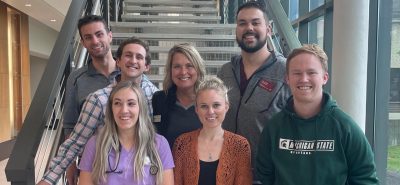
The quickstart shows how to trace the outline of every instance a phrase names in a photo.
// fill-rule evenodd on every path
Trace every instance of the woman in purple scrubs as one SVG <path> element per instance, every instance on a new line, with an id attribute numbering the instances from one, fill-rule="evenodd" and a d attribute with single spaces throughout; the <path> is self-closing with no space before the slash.
<path id="1" fill-rule="evenodd" d="M 110 184 L 126 184 L 143 185 L 152 184 L 173 185 L 174 181 L 173 172 L 174 164 L 168 142 L 163 136 L 156 134 L 155 130 L 149 117 L 147 104 L 140 88 L 130 81 L 126 81 L 118 84 L 112 91 L 107 104 L 105 119 L 105 125 L 98 134 L 91 138 L 85 148 L 80 164 L 80 172 L 79 184 L 85 185 L 92 184 L 99 184 L 103 185 Z"/>

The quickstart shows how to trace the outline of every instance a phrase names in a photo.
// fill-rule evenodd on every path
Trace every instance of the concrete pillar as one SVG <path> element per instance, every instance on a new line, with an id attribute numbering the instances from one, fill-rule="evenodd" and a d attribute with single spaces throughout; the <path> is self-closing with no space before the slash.
<path id="1" fill-rule="evenodd" d="M 332 71 L 330 75 L 332 84 L 331 91 L 333 96 L 337 101 L 340 107 L 354 119 L 365 132 L 366 102 L 367 66 L 368 46 L 369 9 L 369 0 L 365 0 L 361 1 L 357 0 L 339 0 L 334 2 L 333 21 L 333 37 L 332 60 Z"/>

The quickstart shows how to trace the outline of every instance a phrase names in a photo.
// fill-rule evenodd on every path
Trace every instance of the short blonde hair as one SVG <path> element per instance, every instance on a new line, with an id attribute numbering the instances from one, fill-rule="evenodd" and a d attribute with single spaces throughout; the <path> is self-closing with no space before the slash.
<path id="1" fill-rule="evenodd" d="M 223 81 L 217 77 L 213 76 L 207 76 L 199 85 L 197 89 L 196 90 L 196 105 L 197 103 L 197 98 L 200 92 L 202 91 L 209 90 L 213 90 L 217 91 L 217 93 L 223 97 L 227 103 L 229 103 L 228 92 L 228 88 L 225 86 Z"/>
<path id="2" fill-rule="evenodd" d="M 288 56 L 287 58 L 286 65 L 286 71 L 288 74 L 289 70 L 289 65 L 292 59 L 297 56 L 301 54 L 306 53 L 311 54 L 315 56 L 320 60 L 322 67 L 325 71 L 326 72 L 328 72 L 328 58 L 326 54 L 323 49 L 319 46 L 315 44 L 304 44 L 302 47 L 294 49 Z"/>
<path id="3" fill-rule="evenodd" d="M 172 80 L 172 71 L 171 73 L 172 67 L 173 57 L 176 53 L 180 53 L 186 56 L 188 59 L 193 65 L 197 73 L 198 77 L 198 78 L 195 84 L 195 90 L 199 84 L 199 82 L 203 80 L 206 73 L 204 62 L 201 56 L 194 46 L 193 46 L 188 43 L 180 43 L 182 44 L 177 44 L 175 45 L 169 50 L 167 62 L 165 68 L 165 74 L 163 82 L 163 89 L 166 93 L 167 92 L 169 88 L 173 87 L 175 85 Z"/>

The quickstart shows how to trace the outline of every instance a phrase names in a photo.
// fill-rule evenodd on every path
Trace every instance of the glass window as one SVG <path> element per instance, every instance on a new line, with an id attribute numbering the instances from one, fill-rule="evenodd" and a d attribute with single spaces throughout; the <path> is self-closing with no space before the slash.
<path id="1" fill-rule="evenodd" d="M 310 22 L 309 23 L 309 43 L 313 43 L 317 44 L 322 47 L 323 47 L 324 29 L 324 18 L 325 17 L 321 16 L 316 19 Z"/>
<path id="2" fill-rule="evenodd" d="M 298 11 L 299 13 L 299 0 L 290 0 L 289 3 L 290 3 L 289 6 L 289 19 L 292 21 L 298 18 L 299 16 Z"/>
<path id="3" fill-rule="evenodd" d="M 387 184 L 400 184 L 400 38 L 400 0 L 393 0 L 392 26 L 391 35 L 391 64 L 390 85 L 389 108 L 388 141 L 388 150 L 387 173 Z"/>
<path id="4" fill-rule="evenodd" d="M 309 1 L 309 9 L 310 11 L 316 8 L 317 8 L 325 3 L 325 0 L 313 0 Z"/>

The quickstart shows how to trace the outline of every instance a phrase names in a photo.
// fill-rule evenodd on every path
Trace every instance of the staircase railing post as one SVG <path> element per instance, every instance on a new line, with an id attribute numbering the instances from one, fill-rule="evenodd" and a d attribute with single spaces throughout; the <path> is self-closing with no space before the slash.
<path id="1" fill-rule="evenodd" d="M 114 8 L 113 15 L 114 20 L 112 21 L 118 22 L 119 15 L 118 14 L 119 10 L 118 1 L 116 0 L 111 1 L 113 2 L 113 8 L 114 6 L 113 10 Z"/>
<path id="2" fill-rule="evenodd" d="M 109 25 L 110 21 L 110 1 L 108 0 L 102 0 L 102 13 L 104 18 L 105 18 L 107 25 Z"/>
<path id="3" fill-rule="evenodd" d="M 237 1 L 235 0 L 228 0 L 228 4 L 227 11 L 228 18 L 227 19 L 228 23 L 235 23 L 236 17 L 236 12 L 238 7 L 237 5 Z"/>

